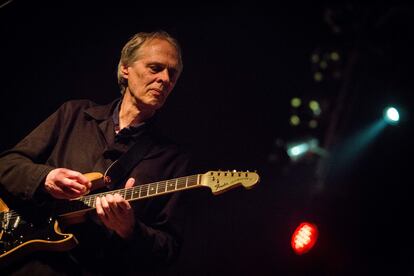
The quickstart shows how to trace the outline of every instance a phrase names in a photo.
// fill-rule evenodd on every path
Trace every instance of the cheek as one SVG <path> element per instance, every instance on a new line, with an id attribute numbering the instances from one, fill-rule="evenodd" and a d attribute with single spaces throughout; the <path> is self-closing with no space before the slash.
<path id="1" fill-rule="evenodd" d="M 144 90 L 147 85 L 148 87 L 148 83 L 149 83 L 147 79 L 139 76 L 136 76 L 131 82 L 132 86 L 139 90 L 140 91 Z"/>
<path id="2" fill-rule="evenodd" d="M 142 83 L 146 85 L 152 83 L 156 81 L 156 76 L 155 76 L 151 74 L 144 74 L 146 73 L 138 75 L 137 76 L 141 83 Z"/>

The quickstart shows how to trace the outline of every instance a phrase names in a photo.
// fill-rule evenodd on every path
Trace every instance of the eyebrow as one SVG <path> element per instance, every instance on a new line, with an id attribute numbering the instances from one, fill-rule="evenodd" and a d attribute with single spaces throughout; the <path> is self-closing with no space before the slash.
<path id="1" fill-rule="evenodd" d="M 147 66 L 153 66 L 151 65 L 159 66 L 165 68 L 169 68 L 167 69 L 171 72 L 178 73 L 179 71 L 179 65 L 178 65 L 175 67 L 168 67 L 166 64 L 158 62 L 148 62 Z"/>

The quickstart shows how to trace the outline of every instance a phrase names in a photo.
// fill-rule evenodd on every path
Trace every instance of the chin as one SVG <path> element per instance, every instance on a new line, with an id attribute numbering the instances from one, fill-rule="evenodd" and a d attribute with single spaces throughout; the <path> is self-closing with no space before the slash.
<path id="1" fill-rule="evenodd" d="M 157 101 L 153 101 L 149 103 L 148 102 L 147 107 L 150 109 L 157 110 L 161 108 L 164 104 L 164 102 Z"/>

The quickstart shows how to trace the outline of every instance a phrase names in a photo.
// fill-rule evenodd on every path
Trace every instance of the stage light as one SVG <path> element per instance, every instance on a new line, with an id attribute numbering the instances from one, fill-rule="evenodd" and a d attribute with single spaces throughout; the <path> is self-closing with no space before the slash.
<path id="1" fill-rule="evenodd" d="M 311 55 L 311 59 L 312 63 L 318 63 L 320 60 L 319 54 L 315 54 L 317 53 Z"/>
<path id="2" fill-rule="evenodd" d="M 298 108 L 301 104 L 301 99 L 297 97 L 295 97 L 291 99 L 291 106 L 295 108 Z"/>
<path id="3" fill-rule="evenodd" d="M 320 62 L 319 65 L 321 69 L 326 69 L 328 67 L 328 63 L 324 60 Z"/>
<path id="4" fill-rule="evenodd" d="M 394 125 L 398 123 L 399 119 L 400 118 L 399 113 L 397 109 L 393 107 L 387 107 L 384 111 L 384 120 L 388 123 Z"/>
<path id="5" fill-rule="evenodd" d="M 287 144 L 287 153 L 291 160 L 293 161 L 297 161 L 307 153 L 309 152 L 313 152 L 314 149 L 318 148 L 318 143 L 317 139 L 313 138 L 307 140 L 302 142 L 290 143 Z"/>
<path id="6" fill-rule="evenodd" d="M 315 224 L 314 224 L 307 222 L 303 222 L 297 227 L 292 236 L 291 240 L 291 244 L 292 248 L 296 254 L 301 255 L 307 252 L 312 249 L 316 242 L 318 237 L 318 230 Z"/>
<path id="7" fill-rule="evenodd" d="M 309 101 L 309 107 L 312 111 L 315 116 L 319 116 L 321 113 L 321 109 L 318 101 L 314 100 L 310 100 L 312 101 Z"/>
<path id="8" fill-rule="evenodd" d="M 332 52 L 331 52 L 330 56 L 331 60 L 335 61 L 339 61 L 340 57 L 339 53 L 335 51 L 334 51 Z"/>
<path id="9" fill-rule="evenodd" d="M 321 82 L 323 79 L 323 74 L 320 72 L 315 72 L 314 75 L 314 80 L 317 82 Z"/>
<path id="10" fill-rule="evenodd" d="M 299 156 L 304 154 L 305 153 L 309 150 L 309 145 L 307 143 L 303 143 L 298 145 L 293 146 L 288 149 L 288 155 L 291 157 L 299 157 Z"/>
<path id="11" fill-rule="evenodd" d="M 303 140 L 296 142 L 292 142 L 286 143 L 286 152 L 291 161 L 295 162 L 300 160 L 301 159 L 308 153 L 312 153 L 312 154 L 317 156 L 324 157 L 328 156 L 329 153 L 324 149 L 320 147 L 319 148 L 319 143 L 318 139 L 312 137 L 305 140 Z"/>
<path id="12" fill-rule="evenodd" d="M 292 126 L 296 126 L 300 124 L 300 118 L 296 115 L 292 115 L 290 118 L 290 123 Z"/>
<path id="13" fill-rule="evenodd" d="M 309 128 L 314 129 L 318 126 L 318 122 L 316 120 L 312 119 L 313 120 L 310 120 L 308 124 Z"/>

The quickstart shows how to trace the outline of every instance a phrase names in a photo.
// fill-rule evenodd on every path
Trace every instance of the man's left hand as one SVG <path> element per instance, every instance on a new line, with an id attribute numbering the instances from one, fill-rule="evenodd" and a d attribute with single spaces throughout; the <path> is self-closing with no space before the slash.
<path id="1" fill-rule="evenodd" d="M 99 217 L 105 226 L 110 229 L 115 231 L 119 236 L 125 239 L 131 238 L 135 224 L 134 212 L 131 206 L 128 201 L 123 198 L 120 194 L 108 194 L 105 196 L 96 198 L 96 210 Z M 125 188 L 129 188 L 133 186 L 135 181 L 133 178 L 129 178 L 125 185 Z"/>

